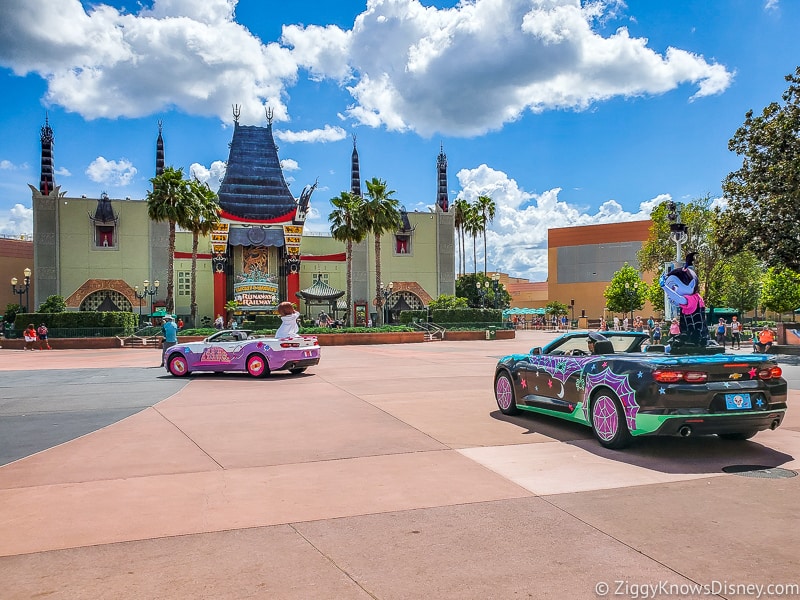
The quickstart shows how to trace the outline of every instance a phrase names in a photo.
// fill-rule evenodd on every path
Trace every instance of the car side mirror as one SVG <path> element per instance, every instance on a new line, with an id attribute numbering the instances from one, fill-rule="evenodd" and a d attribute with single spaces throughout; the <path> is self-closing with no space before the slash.
<path id="1" fill-rule="evenodd" d="M 535 347 L 533 348 L 532 348 L 530 353 L 533 354 L 537 354 L 537 355 L 542 353 L 542 348 L 540 347 Z"/>

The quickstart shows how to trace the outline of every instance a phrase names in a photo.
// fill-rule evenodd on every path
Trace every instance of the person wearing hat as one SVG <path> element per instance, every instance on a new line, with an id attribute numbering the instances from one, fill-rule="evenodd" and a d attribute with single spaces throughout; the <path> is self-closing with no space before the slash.
<path id="1" fill-rule="evenodd" d="M 178 328 L 172 315 L 168 314 L 164 317 L 164 321 L 162 327 L 162 333 L 164 337 L 162 353 L 162 358 L 160 366 L 164 367 L 164 360 L 167 349 L 173 346 L 177 343 L 177 334 Z"/>
<path id="2" fill-rule="evenodd" d="M 594 332 L 589 332 L 587 339 L 588 350 L 590 354 L 596 354 L 595 345 L 597 342 L 610 341 L 606 337 L 601 334 Z"/>
<path id="3" fill-rule="evenodd" d="M 720 318 L 716 330 L 716 339 L 717 343 L 725 347 L 726 333 L 726 329 L 727 325 L 724 318 Z"/>

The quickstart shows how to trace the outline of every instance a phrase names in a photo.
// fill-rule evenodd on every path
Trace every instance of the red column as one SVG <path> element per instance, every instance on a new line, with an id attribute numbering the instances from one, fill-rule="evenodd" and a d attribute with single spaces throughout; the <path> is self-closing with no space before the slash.
<path id="1" fill-rule="evenodd" d="M 300 300 L 297 298 L 296 293 L 300 291 L 300 286 L 299 271 L 294 273 L 288 273 L 286 281 L 287 296 L 286 300 L 293 303 L 297 304 L 299 309 Z"/>
<path id="2" fill-rule="evenodd" d="M 221 315 L 225 316 L 225 305 L 227 301 L 227 281 L 226 274 L 222 271 L 215 271 L 213 276 L 214 288 L 214 314 L 211 319 L 215 319 L 217 315 Z"/>

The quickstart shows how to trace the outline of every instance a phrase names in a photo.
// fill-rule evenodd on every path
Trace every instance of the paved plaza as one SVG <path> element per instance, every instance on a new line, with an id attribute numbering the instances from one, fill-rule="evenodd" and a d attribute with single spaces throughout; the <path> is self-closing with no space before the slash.
<path id="1" fill-rule="evenodd" d="M 547 342 L 553 334 L 520 330 L 516 340 L 324 347 L 320 364 L 299 377 L 281 373 L 260 381 L 241 375 L 204 375 L 178 380 L 157 367 L 158 350 L 56 350 L 49 352 L 0 351 L 0 594 L 1 598 L 370 599 L 434 599 L 733 598 L 800 597 L 800 574 L 800 478 L 745 477 L 722 470 L 744 464 L 800 471 L 800 394 L 796 366 L 786 366 L 791 388 L 788 413 L 781 427 L 740 443 L 709 437 L 640 439 L 626 451 L 605 450 L 583 426 L 535 415 L 507 417 L 498 412 L 491 389 L 496 358 Z"/>

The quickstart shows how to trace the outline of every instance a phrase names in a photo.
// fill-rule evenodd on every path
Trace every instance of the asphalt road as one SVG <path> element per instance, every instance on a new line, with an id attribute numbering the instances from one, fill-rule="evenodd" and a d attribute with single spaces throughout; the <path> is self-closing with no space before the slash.
<path id="1" fill-rule="evenodd" d="M 76 438 L 109 425 L 155 404 L 175 393 L 186 384 L 188 380 L 171 377 L 161 368 L 134 368 L 38 370 L 34 372 L 26 371 L 4 371 L 0 377 L 0 466 Z"/>

